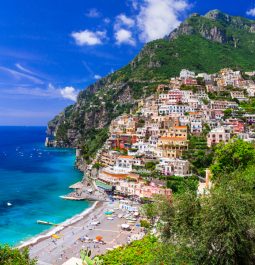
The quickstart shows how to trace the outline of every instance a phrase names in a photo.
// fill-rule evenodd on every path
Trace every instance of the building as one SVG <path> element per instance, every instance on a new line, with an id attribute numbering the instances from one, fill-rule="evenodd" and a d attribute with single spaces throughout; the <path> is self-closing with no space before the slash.
<path id="1" fill-rule="evenodd" d="M 155 150 L 156 153 L 158 157 L 178 158 L 179 157 L 182 155 L 183 151 L 189 150 L 188 149 L 188 143 L 186 137 L 177 137 L 161 136 L 158 141 L 157 147 Z"/>
<path id="2" fill-rule="evenodd" d="M 159 114 L 162 115 L 169 115 L 174 113 L 176 114 L 180 114 L 180 115 L 193 110 L 192 109 L 190 106 L 186 105 L 176 104 L 178 105 L 161 105 L 159 108 Z"/>
<path id="3" fill-rule="evenodd" d="M 198 79 L 189 77 L 184 79 L 183 79 L 182 83 L 183 85 L 192 86 L 196 86 L 197 84 L 197 80 Z"/>
<path id="4" fill-rule="evenodd" d="M 247 123 L 250 125 L 255 123 L 255 114 L 245 114 L 244 117 L 245 118 Z"/>
<path id="5" fill-rule="evenodd" d="M 195 72 L 190 71 L 185 69 L 182 69 L 180 73 L 180 78 L 182 79 L 191 78 L 195 78 L 196 77 Z"/>
<path id="6" fill-rule="evenodd" d="M 212 147 L 212 146 L 221 142 L 228 142 L 230 140 L 231 136 L 231 129 L 229 127 L 225 127 L 221 126 L 223 127 L 218 127 L 211 130 L 207 136 L 207 145 L 208 147 Z"/>
<path id="7" fill-rule="evenodd" d="M 139 180 L 129 181 L 125 180 L 121 180 L 116 187 L 116 192 L 122 195 L 127 196 L 142 198 L 153 198 L 153 196 L 157 195 L 161 195 L 165 196 L 169 198 L 172 196 L 172 190 L 170 189 L 159 186 L 152 182 L 148 185 L 143 181 Z"/>
<path id="8" fill-rule="evenodd" d="M 202 133 L 203 129 L 203 124 L 201 120 L 202 119 L 192 119 L 190 123 L 190 132 L 193 134 L 198 134 Z"/>
<path id="9" fill-rule="evenodd" d="M 244 95 L 244 91 L 231 91 L 230 94 L 231 94 L 231 98 L 234 99 L 236 98 L 237 99 L 240 101 L 244 101 L 248 100 Z"/>
<path id="10" fill-rule="evenodd" d="M 225 125 L 226 125 L 233 128 L 233 133 L 240 134 L 238 133 L 243 133 L 245 129 L 245 126 L 243 121 L 239 119 L 235 119 L 231 118 L 233 119 L 227 119 L 224 124 Z"/>
<path id="11" fill-rule="evenodd" d="M 120 154 L 116 151 L 107 150 L 103 150 L 100 157 L 100 160 L 99 160 L 102 165 L 107 167 L 108 166 L 114 166 L 116 160 L 119 155 Z"/>
<path id="12" fill-rule="evenodd" d="M 183 176 L 187 176 L 190 174 L 189 169 L 189 163 L 187 160 L 175 159 L 163 157 L 161 159 L 160 157 L 159 163 L 156 168 L 162 173 L 162 174 L 172 176 L 170 175 Z"/>
<path id="13" fill-rule="evenodd" d="M 234 109 L 238 108 L 238 104 L 234 102 L 227 101 L 211 100 L 210 103 L 210 108 L 216 110 L 224 110 L 230 108 Z"/>
<path id="14" fill-rule="evenodd" d="M 126 155 L 122 155 L 117 158 L 114 168 L 115 171 L 119 173 L 128 173 L 132 171 L 132 166 L 141 166 L 141 160 L 132 156 Z"/>

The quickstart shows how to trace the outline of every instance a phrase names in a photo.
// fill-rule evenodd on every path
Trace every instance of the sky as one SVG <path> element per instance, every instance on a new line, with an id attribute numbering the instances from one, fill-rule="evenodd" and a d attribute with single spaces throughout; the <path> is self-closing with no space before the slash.
<path id="1" fill-rule="evenodd" d="M 67 106 L 75 103 L 79 91 L 103 77 L 129 63 L 139 52 L 147 42 L 163 37 L 168 34 L 182 22 L 186 17 L 195 12 L 203 14 L 215 8 L 230 14 L 244 16 L 255 20 L 255 0 L 113 0 L 9 0 L 0 2 L 0 125 L 44 125 Z"/>

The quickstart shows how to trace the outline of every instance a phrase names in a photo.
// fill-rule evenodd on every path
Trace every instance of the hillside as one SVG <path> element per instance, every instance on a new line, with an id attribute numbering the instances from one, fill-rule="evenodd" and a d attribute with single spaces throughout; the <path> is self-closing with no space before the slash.
<path id="1" fill-rule="evenodd" d="M 157 84 L 161 83 L 168 82 L 169 78 L 178 75 L 181 69 L 185 68 L 197 72 L 202 72 L 213 73 L 225 67 L 237 68 L 243 70 L 255 70 L 255 21 L 239 17 L 234 17 L 223 13 L 217 10 L 212 10 L 204 16 L 193 14 L 176 29 L 165 38 L 148 43 L 137 56 L 135 59 L 126 66 L 112 74 L 98 81 L 81 92 L 78 97 L 77 103 L 67 108 L 52 120 L 48 125 L 48 133 L 54 135 L 59 146 L 80 146 L 87 155 L 93 155 L 107 137 L 107 126 L 111 120 L 124 112 L 128 112 L 134 105 L 136 100 L 149 95 L 154 92 Z"/>

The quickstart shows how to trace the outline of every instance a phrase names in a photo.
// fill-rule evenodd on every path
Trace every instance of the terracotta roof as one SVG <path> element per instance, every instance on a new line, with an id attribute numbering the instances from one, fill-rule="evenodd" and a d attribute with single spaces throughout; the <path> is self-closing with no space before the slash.
<path id="1" fill-rule="evenodd" d="M 137 174 L 132 173 L 128 174 L 128 177 L 131 178 L 135 179 L 139 179 L 141 177 Z"/>
<path id="2" fill-rule="evenodd" d="M 194 115 L 200 114 L 200 112 L 189 112 L 189 114 Z"/>
<path id="3" fill-rule="evenodd" d="M 125 178 L 129 175 L 127 174 L 115 174 L 104 171 L 101 172 L 104 174 L 112 177 L 119 178 Z"/>
<path id="4" fill-rule="evenodd" d="M 160 139 L 168 140 L 179 141 L 183 141 L 188 140 L 184 137 L 174 137 L 162 136 L 164 137 L 160 137 Z"/>
<path id="5" fill-rule="evenodd" d="M 126 155 L 122 155 L 118 157 L 120 158 L 129 159 L 133 159 L 135 157 Z"/>
<path id="6" fill-rule="evenodd" d="M 176 126 L 173 128 L 180 129 L 187 129 L 187 126 Z"/>

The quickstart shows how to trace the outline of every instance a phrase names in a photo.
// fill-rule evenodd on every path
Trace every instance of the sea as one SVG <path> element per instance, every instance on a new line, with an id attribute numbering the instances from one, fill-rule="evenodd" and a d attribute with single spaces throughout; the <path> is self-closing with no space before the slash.
<path id="1" fill-rule="evenodd" d="M 26 240 L 50 228 L 46 225 L 37 224 L 37 220 L 49 221 L 58 224 L 78 214 L 92 206 L 90 202 L 84 201 L 68 201 L 60 198 L 61 195 L 65 195 L 70 192 L 68 186 L 82 179 L 82 173 L 77 170 L 74 166 L 75 158 L 75 149 L 69 149 L 48 148 L 44 146 L 46 134 L 46 127 L 0 127 L 0 244 L 8 244 L 14 246 L 24 242 Z"/>

